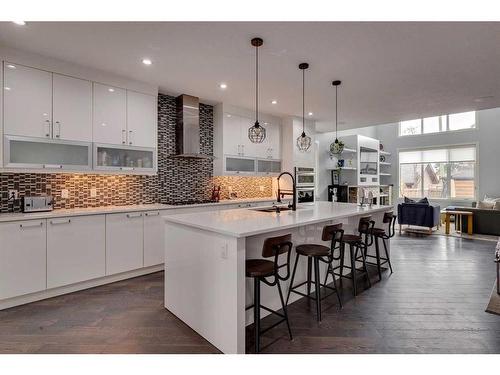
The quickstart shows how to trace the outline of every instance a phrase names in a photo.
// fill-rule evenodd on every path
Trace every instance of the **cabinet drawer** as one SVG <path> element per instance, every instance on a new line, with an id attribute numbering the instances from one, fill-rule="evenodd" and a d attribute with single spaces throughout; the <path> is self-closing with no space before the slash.
<path id="1" fill-rule="evenodd" d="M 105 276 L 105 216 L 101 215 L 51 219 L 47 219 L 47 288 L 53 288 Z"/>
<path id="2" fill-rule="evenodd" d="M 46 289 L 46 224 L 45 220 L 30 220 L 10 223 L 0 223 L 0 299 L 4 299 L 23 295 L 40 291 Z"/>
<path id="3" fill-rule="evenodd" d="M 135 269 L 142 268 L 144 264 L 143 257 L 143 245 L 144 241 L 143 220 L 144 214 L 140 212 L 133 212 L 125 214 L 112 214 L 106 215 L 106 275 L 110 275 Z"/>

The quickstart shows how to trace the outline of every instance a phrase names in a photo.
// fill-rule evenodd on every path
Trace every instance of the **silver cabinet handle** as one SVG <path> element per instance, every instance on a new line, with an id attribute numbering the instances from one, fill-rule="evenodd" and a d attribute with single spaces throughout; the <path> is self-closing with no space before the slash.
<path id="1" fill-rule="evenodd" d="M 129 145 L 132 145 L 132 135 L 133 131 L 131 130 L 129 130 L 129 138 L 128 136 Z"/>
<path id="2" fill-rule="evenodd" d="M 20 224 L 20 227 L 21 229 L 28 228 L 40 227 L 43 226 L 43 222 L 37 222 L 39 223 L 22 224 Z"/>
<path id="3" fill-rule="evenodd" d="M 241 155 L 244 156 L 245 152 L 244 149 L 244 145 L 241 145 L 242 151 Z"/>
<path id="4" fill-rule="evenodd" d="M 140 214 L 127 214 L 126 216 L 131 219 L 132 218 L 138 218 L 142 217 L 142 213 L 138 213 Z"/>
<path id="5" fill-rule="evenodd" d="M 62 165 L 50 164 L 45 164 L 44 163 L 43 168 L 50 169 L 62 169 L 63 167 Z"/>
<path id="6" fill-rule="evenodd" d="M 238 155 L 241 156 L 241 152 L 240 149 L 241 145 L 237 145 L 238 147 Z"/>
<path id="7" fill-rule="evenodd" d="M 47 126 L 47 130 L 45 136 L 49 138 L 50 138 L 51 134 L 51 124 L 50 120 L 46 119 L 48 120 L 45 120 L 45 125 L 43 126 Z"/>
<path id="8" fill-rule="evenodd" d="M 122 144 L 125 144 L 126 142 L 126 131 L 124 128 L 122 131 Z"/>
<path id="9" fill-rule="evenodd" d="M 60 138 L 61 130 L 61 123 L 58 121 L 56 121 L 55 124 L 57 125 L 58 129 L 56 136 L 55 134 L 56 138 Z"/>
<path id="10" fill-rule="evenodd" d="M 71 219 L 67 219 L 65 220 L 51 220 L 50 223 L 52 225 L 69 224 L 71 223 Z"/>
<path id="11" fill-rule="evenodd" d="M 158 212 L 147 212 L 146 211 L 145 216 L 151 217 L 155 216 L 159 216 L 160 213 Z"/>

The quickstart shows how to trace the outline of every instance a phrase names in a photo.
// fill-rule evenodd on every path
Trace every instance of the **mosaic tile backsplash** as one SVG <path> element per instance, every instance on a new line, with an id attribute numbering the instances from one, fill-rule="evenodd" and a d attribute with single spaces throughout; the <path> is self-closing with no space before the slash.
<path id="1" fill-rule="evenodd" d="M 265 198 L 273 196 L 273 185 L 271 177 L 251 177 L 229 176 L 213 176 L 213 185 L 221 185 L 221 199 L 228 199 L 231 191 L 236 194 L 237 198 Z"/>
<path id="2" fill-rule="evenodd" d="M 13 189 L 18 190 L 21 196 L 28 195 L 51 195 L 55 197 L 54 208 L 78 208 L 117 205 L 159 203 L 177 203 L 185 201 L 205 200 L 210 198 L 213 184 L 221 185 L 222 198 L 229 197 L 229 187 L 241 198 L 267 197 L 272 195 L 272 179 L 268 177 L 214 177 L 212 181 L 213 166 L 210 160 L 176 159 L 168 157 L 175 153 L 175 134 L 176 106 L 175 97 L 159 94 L 158 99 L 158 174 L 153 176 L 85 174 L 38 174 L 16 173 L 0 173 L 0 212 L 17 212 L 21 211 L 20 202 L 8 201 L 8 190 Z M 200 104 L 200 146 L 203 153 L 213 155 L 213 106 Z M 66 188 L 69 193 L 69 199 L 63 199 L 60 192 Z M 90 197 L 91 188 L 96 188 L 97 197 Z M 264 190 L 260 190 L 261 185 Z"/>

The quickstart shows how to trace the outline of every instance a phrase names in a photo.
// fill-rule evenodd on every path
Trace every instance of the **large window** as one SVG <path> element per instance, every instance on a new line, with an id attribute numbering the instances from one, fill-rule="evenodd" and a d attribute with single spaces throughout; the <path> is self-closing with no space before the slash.
<path id="1" fill-rule="evenodd" d="M 404 196 L 412 198 L 419 198 L 426 197 L 434 199 L 475 199 L 475 191 L 476 146 L 472 145 L 467 146 L 457 146 L 442 148 L 423 149 L 399 152 L 399 185 L 400 197 Z"/>
<path id="2" fill-rule="evenodd" d="M 431 117 L 406 121 L 401 121 L 399 124 L 399 135 L 404 136 L 426 134 L 469 129 L 473 129 L 476 128 L 476 111 L 468 112 Z"/>

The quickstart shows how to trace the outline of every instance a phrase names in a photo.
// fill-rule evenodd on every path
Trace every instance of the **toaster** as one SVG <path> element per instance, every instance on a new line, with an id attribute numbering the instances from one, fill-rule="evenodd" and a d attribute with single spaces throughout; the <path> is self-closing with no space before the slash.
<path id="1" fill-rule="evenodd" d="M 27 213 L 32 212 L 38 212 L 53 211 L 53 196 L 26 196 L 22 198 L 22 210 Z"/>

